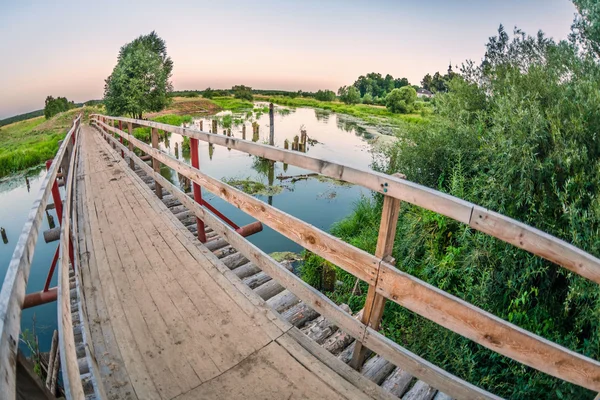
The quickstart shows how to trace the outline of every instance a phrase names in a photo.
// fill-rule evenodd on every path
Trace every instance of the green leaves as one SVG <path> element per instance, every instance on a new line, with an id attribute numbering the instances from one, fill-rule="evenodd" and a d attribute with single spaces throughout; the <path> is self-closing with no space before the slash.
<path id="1" fill-rule="evenodd" d="M 141 36 L 121 48 L 118 57 L 117 64 L 106 81 L 104 99 L 108 114 L 113 115 L 129 115 L 135 118 L 142 118 L 144 112 L 151 112 L 160 111 L 169 104 L 168 93 L 172 91 L 172 85 L 170 80 L 173 64 L 172 60 L 167 56 L 165 43 L 154 31 L 147 35 Z"/>

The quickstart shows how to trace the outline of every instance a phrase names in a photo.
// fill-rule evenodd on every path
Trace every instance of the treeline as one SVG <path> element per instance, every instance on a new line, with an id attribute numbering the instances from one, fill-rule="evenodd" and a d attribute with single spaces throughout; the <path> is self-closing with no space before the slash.
<path id="1" fill-rule="evenodd" d="M 21 121 L 37 117 L 44 115 L 44 109 L 34 111 L 14 116 L 0 120 L 0 127 Z"/>
<path id="2" fill-rule="evenodd" d="M 46 119 L 50 119 L 55 115 L 61 112 L 67 111 L 74 108 L 79 106 L 72 101 L 68 101 L 66 97 L 57 97 L 56 99 L 52 96 L 47 96 L 45 102 L 45 106 L 43 112 Z"/>
<path id="3" fill-rule="evenodd" d="M 237 85 L 229 89 L 213 89 L 209 87 L 203 90 L 191 90 L 173 91 L 169 93 L 169 97 L 187 97 L 192 98 L 201 96 L 206 98 L 230 96 L 234 96 L 236 91 L 236 86 L 245 86 L 243 85 Z M 252 95 L 273 96 L 280 96 L 293 98 L 298 97 L 315 97 L 316 93 L 301 90 L 295 91 L 273 90 L 255 89 L 249 88 Z"/>

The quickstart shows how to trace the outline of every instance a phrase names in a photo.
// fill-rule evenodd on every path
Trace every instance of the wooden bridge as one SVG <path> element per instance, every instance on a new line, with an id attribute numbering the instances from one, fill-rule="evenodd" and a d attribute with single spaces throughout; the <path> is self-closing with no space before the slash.
<path id="1" fill-rule="evenodd" d="M 368 171 L 241 139 L 148 121 L 94 115 L 86 126 L 78 116 L 54 159 L 16 248 L 0 293 L 0 399 L 14 399 L 17 391 L 16 370 L 21 309 L 58 297 L 59 351 L 65 395 L 69 399 L 411 399 L 496 399 L 495 395 L 462 380 L 401 347 L 378 332 L 386 300 L 392 301 L 492 350 L 545 373 L 598 392 L 600 388 L 600 364 L 509 323 L 401 271 L 391 257 L 400 204 L 405 201 L 449 217 L 551 261 L 600 284 L 600 260 L 552 236 L 478 206 L 394 176 Z M 223 146 L 362 186 L 385 196 L 376 254 L 368 254 L 308 224 L 205 174 L 199 167 L 198 141 Z M 338 306 L 244 238 L 260 229 L 266 225 L 370 285 L 364 308 L 354 317 L 346 306 Z M 61 222 L 59 247 L 57 251 L 58 287 L 26 295 L 25 291 L 42 217 L 51 195 Z M 159 131 L 178 133 L 191 139 L 192 166 L 178 160 L 158 149 Z M 257 223 L 241 228 L 201 199 L 201 187 L 256 218 Z M 193 181 L 193 193 L 186 193 L 159 174 L 161 163 Z M 151 127 L 151 146 L 132 136 L 133 127 Z M 62 197 L 58 182 L 65 186 Z"/>

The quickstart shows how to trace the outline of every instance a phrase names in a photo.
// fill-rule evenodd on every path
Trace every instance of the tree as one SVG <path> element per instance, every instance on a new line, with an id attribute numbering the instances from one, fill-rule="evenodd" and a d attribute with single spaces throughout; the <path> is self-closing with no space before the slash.
<path id="1" fill-rule="evenodd" d="M 159 111 L 168 105 L 170 100 L 168 95 L 172 90 L 172 84 L 169 80 L 172 74 L 173 62 L 167 54 L 165 41 L 154 32 L 141 36 L 120 48 L 116 66 L 105 82 L 104 102 L 109 115 L 119 115 L 128 114 L 135 118 L 142 118 L 144 112 L 152 112 Z"/>
<path id="2" fill-rule="evenodd" d="M 417 94 L 415 89 L 410 86 L 406 86 L 399 89 L 394 89 L 387 95 L 386 100 L 386 108 L 390 111 L 394 113 L 407 113 L 412 111 L 415 103 L 417 99 Z"/>
<path id="3" fill-rule="evenodd" d="M 362 99 L 362 103 L 365 104 L 373 104 L 374 100 L 372 95 L 370 93 L 366 93 L 363 97 Z"/>
<path id="4" fill-rule="evenodd" d="M 210 87 L 206 88 L 202 94 L 203 97 L 208 99 L 212 99 L 215 95 L 215 91 L 214 91 Z"/>
<path id="5" fill-rule="evenodd" d="M 340 98 L 344 103 L 349 104 L 355 104 L 359 103 L 361 99 L 359 90 L 355 87 L 353 86 L 349 86 L 351 87 L 348 87 L 346 92 L 344 96 L 340 96 Z"/>
<path id="6" fill-rule="evenodd" d="M 58 113 L 66 111 L 70 109 L 75 108 L 74 102 L 70 102 L 64 97 L 53 98 L 53 96 L 47 96 L 46 101 L 45 99 L 44 115 L 46 119 L 49 119 Z"/>
<path id="7" fill-rule="evenodd" d="M 237 85 L 232 87 L 231 91 L 233 92 L 235 98 L 243 100 L 251 101 L 253 100 L 252 89 L 253 88 L 242 85 Z"/>
<path id="8" fill-rule="evenodd" d="M 428 73 L 429 74 L 426 74 L 421 82 L 421 84 L 423 88 L 429 91 L 432 91 L 433 84 L 433 80 L 432 76 Z"/>
<path id="9" fill-rule="evenodd" d="M 333 101 L 336 99 L 336 95 L 333 91 L 329 90 L 318 90 L 315 95 L 315 99 L 319 100 L 320 101 Z"/>
<path id="10" fill-rule="evenodd" d="M 600 3 L 596 0 L 572 0 L 579 12 L 572 26 L 571 40 L 594 54 L 595 58 L 600 58 Z"/>

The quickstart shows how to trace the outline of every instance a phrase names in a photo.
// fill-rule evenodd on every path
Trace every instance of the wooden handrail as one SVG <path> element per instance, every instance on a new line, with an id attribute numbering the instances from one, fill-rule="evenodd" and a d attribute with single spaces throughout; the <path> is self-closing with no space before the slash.
<path id="1" fill-rule="evenodd" d="M 60 252 L 60 265 L 58 273 L 58 291 L 57 306 L 59 341 L 59 350 L 63 380 L 63 388 L 67 399 L 81 399 L 85 397 L 79 372 L 79 368 L 75 345 L 72 316 L 69 278 L 70 262 L 71 258 L 69 254 L 71 242 L 77 245 L 77 237 L 73 241 L 71 224 L 76 222 L 72 216 L 73 209 L 73 187 L 77 176 L 75 168 L 80 141 L 76 139 L 76 144 L 73 149 L 69 162 L 68 173 L 65 184 L 65 196 L 63 218 L 61 229 Z"/>
<path id="2" fill-rule="evenodd" d="M 51 190 L 61 164 L 66 154 L 68 145 L 79 126 L 81 121 L 81 114 L 74 120 L 43 181 L 38 195 L 31 208 L 26 222 L 19 238 L 5 276 L 0 295 L 0 376 L 2 380 L 0 398 L 12 399 L 16 398 L 16 375 L 17 353 L 21 320 L 21 313 L 34 252 L 38 237 L 39 230 Z"/>
<path id="3" fill-rule="evenodd" d="M 331 236 L 261 201 L 211 177 L 118 129 L 98 121 L 99 126 L 126 139 L 136 147 L 227 201 L 233 204 L 298 243 L 372 285 L 378 294 L 398 303 L 427 318 L 497 352 L 551 375 L 596 391 L 600 390 L 600 362 L 578 354 L 507 322 L 396 269 L 381 258 L 369 255 L 365 257 L 357 248 L 338 240 L 333 240 Z M 210 215 L 192 201 L 185 203 L 200 218 L 205 218 L 211 227 L 215 224 Z M 144 164 L 143 168 L 170 190 L 178 190 L 169 182 Z M 245 241 L 238 241 L 236 236 L 224 231 L 222 235 L 236 247 L 244 245 Z M 293 287 L 287 288 L 313 306 L 315 300 L 301 291 L 295 292 Z M 365 330 L 362 338 L 355 330 L 347 332 L 364 342 L 367 327 L 361 323 Z M 237 249 L 263 268 L 258 257 L 251 253 L 247 256 L 241 248 Z M 334 313 L 316 309 L 337 323 Z M 539 234 L 530 229 L 527 232 L 529 240 Z M 478 219 L 485 220 L 483 210 L 476 215 Z M 373 270 L 380 277 L 372 284 Z M 123 146 L 132 159 L 138 157 Z M 505 223 L 509 219 L 500 219 L 495 213 L 494 218 Z M 342 328 L 350 331 L 351 327 L 340 324 Z M 108 135 L 115 146 L 120 144 Z M 492 214 L 486 214 L 488 220 L 492 220 Z M 352 260 L 348 260 L 347 254 L 353 254 Z M 530 228 L 521 224 L 518 229 Z M 500 225 L 489 224 L 495 229 Z M 135 123 L 145 123 L 149 121 L 138 121 Z M 272 274 L 272 270 L 268 268 L 267 273 Z M 278 279 L 278 275 L 274 274 L 273 278 Z M 157 129 L 163 129 L 163 124 Z"/>

